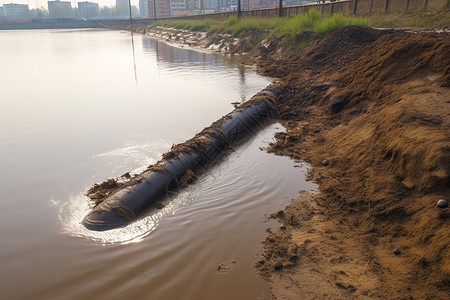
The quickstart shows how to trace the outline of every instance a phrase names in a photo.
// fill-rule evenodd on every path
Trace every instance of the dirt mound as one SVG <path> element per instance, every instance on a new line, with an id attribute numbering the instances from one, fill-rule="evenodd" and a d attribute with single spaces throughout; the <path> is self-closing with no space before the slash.
<path id="1" fill-rule="evenodd" d="M 332 299 L 360 299 L 376 297 L 395 299 L 415 298 L 420 299 L 434 298 L 445 299 L 450 292 L 449 209 L 437 209 L 436 200 L 448 197 L 450 189 L 450 106 L 449 95 L 450 38 L 448 34 L 417 34 L 350 27 L 336 31 L 300 54 L 272 62 L 274 69 L 266 59 L 260 66 L 271 71 L 276 70 L 289 81 L 290 87 L 279 109 L 279 117 L 288 120 L 288 132 L 277 135 L 277 142 L 272 147 L 273 152 L 312 163 L 311 179 L 320 184 L 320 192 L 309 207 L 302 207 L 301 201 L 296 201 L 282 214 L 278 215 L 285 228 L 269 236 L 265 243 L 265 260 L 259 262 L 261 273 L 272 281 L 275 296 L 283 297 L 283 290 L 290 286 L 290 292 L 310 293 L 309 299 L 326 295 Z M 304 288 L 321 280 L 320 291 L 312 291 Z M 330 161 L 328 166 L 322 165 L 324 159 Z M 288 249 L 296 248 L 295 255 Z M 272 53 L 281 54 L 275 49 Z"/>
<path id="2" fill-rule="evenodd" d="M 354 60 L 355 57 L 365 50 L 365 47 L 375 41 L 381 36 L 392 32 L 390 31 L 381 31 L 369 28 L 365 28 L 354 26 L 349 26 L 337 30 L 323 39 L 318 41 L 317 45 L 305 52 L 304 56 L 308 61 L 316 66 L 338 67 L 340 68 L 349 62 Z"/>

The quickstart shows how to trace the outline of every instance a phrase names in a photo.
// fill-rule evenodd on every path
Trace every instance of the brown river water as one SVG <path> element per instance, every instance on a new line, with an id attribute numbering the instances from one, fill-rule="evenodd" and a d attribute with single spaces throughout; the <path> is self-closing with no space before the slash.
<path id="1" fill-rule="evenodd" d="M 159 159 L 172 145 L 188 139 L 233 109 L 231 102 L 243 102 L 269 84 L 272 79 L 259 76 L 253 70 L 221 57 L 173 47 L 160 42 L 126 32 L 99 30 L 36 30 L 32 31 L 0 31 L 0 237 L 0 287 L 2 299 L 271 299 L 266 282 L 256 274 L 253 265 L 258 259 L 267 228 L 279 226 L 275 221 L 266 221 L 265 215 L 282 208 L 302 189 L 313 190 L 314 185 L 304 180 L 307 166 L 284 157 L 275 156 L 260 150 L 272 142 L 275 131 L 282 131 L 283 127 L 275 122 L 269 125 L 210 170 L 193 185 L 170 195 L 164 208 L 124 228 L 97 233 L 86 229 L 79 223 L 89 210 L 89 203 L 84 193 L 94 183 L 119 176 L 129 171 L 138 172 Z"/>

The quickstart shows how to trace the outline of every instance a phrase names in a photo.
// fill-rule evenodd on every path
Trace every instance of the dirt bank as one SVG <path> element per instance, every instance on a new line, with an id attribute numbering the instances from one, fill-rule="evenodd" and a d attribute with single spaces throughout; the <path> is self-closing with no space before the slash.
<path id="1" fill-rule="evenodd" d="M 256 264 L 260 272 L 270 283 L 276 299 L 297 299 L 299 294 L 304 299 L 448 299 L 450 292 L 450 241 L 449 210 L 436 208 L 436 203 L 440 198 L 448 199 L 450 187 L 450 40 L 449 34 L 409 33 L 348 27 L 336 31 L 300 54 L 285 56 L 278 46 L 260 47 L 255 54 L 261 58 L 258 64 L 260 72 L 287 79 L 291 89 L 279 109 L 279 117 L 287 121 L 288 131 L 277 136 L 277 142 L 270 148 L 274 153 L 309 162 L 313 167 L 309 177 L 320 185 L 320 193 L 313 195 L 302 193 L 283 211 L 273 214 L 282 224 L 281 229 L 269 235 L 265 241 L 263 259 Z"/>
<path id="2" fill-rule="evenodd" d="M 319 184 L 319 193 L 312 195 L 303 191 L 285 210 L 272 214 L 281 221 L 280 229 L 270 234 L 264 242 L 263 259 L 256 264 L 261 275 L 269 281 L 275 299 L 448 299 L 450 295 L 450 243 L 449 208 L 440 209 L 435 205 L 439 199 L 450 199 L 450 37 L 448 33 L 392 31 L 348 27 L 336 31 L 315 43 L 300 53 L 295 51 L 281 40 L 267 40 L 242 58 L 248 63 L 254 63 L 262 74 L 282 78 L 288 82 L 288 88 L 277 110 L 279 118 L 286 121 L 287 132 L 279 134 L 269 151 L 311 163 L 310 179 Z M 225 37 L 212 41 L 200 36 L 197 42 L 188 45 L 230 54 L 238 53 L 259 38 L 249 33 L 238 42 Z M 174 37 L 173 33 L 163 38 Z"/>

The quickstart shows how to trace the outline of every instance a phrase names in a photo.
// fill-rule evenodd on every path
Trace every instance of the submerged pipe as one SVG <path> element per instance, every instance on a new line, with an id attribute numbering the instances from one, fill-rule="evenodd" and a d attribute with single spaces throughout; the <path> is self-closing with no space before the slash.
<path id="1" fill-rule="evenodd" d="M 259 129 L 268 119 L 273 117 L 274 108 L 279 96 L 283 93 L 283 83 L 277 82 L 272 84 L 233 111 L 203 130 L 192 139 L 173 147 L 170 152 L 164 154 L 162 159 L 143 173 L 131 179 L 123 188 L 108 196 L 99 204 L 83 219 L 82 224 L 88 229 L 98 231 L 108 230 L 125 226 L 136 220 L 152 207 L 152 205 L 172 191 L 192 180 L 221 156 L 231 147 L 235 146 L 251 135 L 256 133 Z"/>

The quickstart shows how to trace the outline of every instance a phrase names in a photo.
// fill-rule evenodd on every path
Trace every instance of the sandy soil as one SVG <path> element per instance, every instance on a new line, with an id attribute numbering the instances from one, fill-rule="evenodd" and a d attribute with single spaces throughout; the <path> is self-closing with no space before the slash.
<path id="1" fill-rule="evenodd" d="M 273 214 L 282 223 L 280 230 L 270 234 L 265 241 L 263 259 L 256 264 L 260 272 L 270 283 L 275 299 L 319 299 L 448 299 L 450 295 L 450 228 L 448 208 L 440 209 L 435 205 L 440 198 L 448 199 L 450 184 L 450 36 L 446 34 L 420 34 L 347 27 L 333 33 L 302 53 L 285 57 L 279 44 L 266 53 L 260 47 L 258 51 L 262 61 L 258 63 L 261 73 L 283 77 L 289 82 L 291 89 L 280 105 L 279 117 L 287 121 L 288 131 L 277 136 L 277 143 L 272 145 L 271 151 L 311 163 L 310 179 L 320 184 L 320 193 L 313 195 L 302 193 L 283 211 Z"/>
<path id="2" fill-rule="evenodd" d="M 275 299 L 450 299 L 450 235 L 449 208 L 440 209 L 435 205 L 440 198 L 450 200 L 450 35 L 446 33 L 423 32 L 415 33 L 396 30 L 381 30 L 348 27 L 336 31 L 300 52 L 293 50 L 281 40 L 266 40 L 242 58 L 245 62 L 255 64 L 260 73 L 280 78 L 288 83 L 288 87 L 278 106 L 278 118 L 285 121 L 287 132 L 278 134 L 276 143 L 272 144 L 269 151 L 311 164 L 309 179 L 319 184 L 319 192 L 315 194 L 303 192 L 283 211 L 276 212 L 271 216 L 280 220 L 280 229 L 270 233 L 264 242 L 263 259 L 256 263 L 256 268 L 269 283 Z M 215 40 L 213 46 L 202 36 L 188 44 L 230 54 L 237 53 L 259 38 L 250 34 L 238 41 L 228 39 L 221 47 L 221 40 Z"/>

